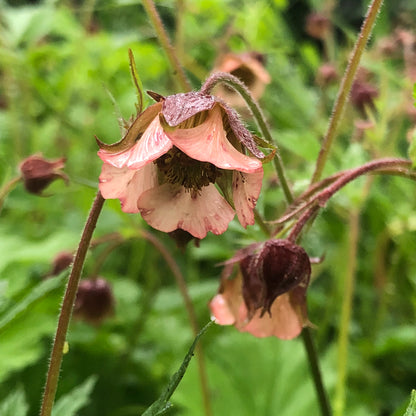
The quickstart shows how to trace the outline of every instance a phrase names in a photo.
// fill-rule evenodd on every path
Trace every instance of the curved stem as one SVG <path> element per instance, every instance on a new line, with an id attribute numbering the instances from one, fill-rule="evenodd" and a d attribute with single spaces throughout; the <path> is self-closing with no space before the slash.
<path id="1" fill-rule="evenodd" d="M 81 237 L 67 285 L 62 304 L 57 327 L 50 359 L 40 415 L 47 416 L 51 415 L 57 388 L 60 369 L 62 361 L 65 342 L 70 320 L 83 266 L 92 236 L 94 230 L 104 202 L 104 200 L 100 192 L 98 191 L 92 206 Z"/>
<path id="2" fill-rule="evenodd" d="M 331 411 L 330 406 L 323 383 L 319 366 L 318 358 L 315 345 L 312 336 L 310 328 L 307 327 L 303 329 L 301 334 L 303 343 L 307 354 L 312 376 L 313 377 L 315 389 L 317 394 L 322 416 L 331 416 Z"/>
<path id="3" fill-rule="evenodd" d="M 171 254 L 161 242 L 152 234 L 143 230 L 139 233 L 152 244 L 153 244 L 163 257 L 171 270 L 184 301 L 194 336 L 198 337 L 199 329 L 196 314 L 187 286 L 185 279 L 180 270 L 179 267 Z M 203 398 L 205 413 L 206 416 L 211 416 L 212 412 L 206 370 L 202 345 L 198 344 L 196 348 L 197 352 L 197 360 L 198 364 L 201 388 Z"/>
<path id="4" fill-rule="evenodd" d="M 12 179 L 3 186 L 0 190 L 0 211 L 1 211 L 4 201 L 7 195 L 12 191 L 15 186 L 22 178 L 20 175 Z"/>
<path id="5" fill-rule="evenodd" d="M 315 170 L 310 183 L 318 182 L 321 176 L 336 133 L 345 108 L 352 85 L 354 79 L 363 53 L 373 28 L 375 21 L 384 0 L 373 0 L 369 8 L 360 32 L 351 55 L 346 71 L 342 80 L 336 100 L 333 107 L 332 114 L 327 130 L 323 140 L 316 164 Z"/>
<path id="6" fill-rule="evenodd" d="M 178 82 L 184 91 L 188 91 L 192 90 L 192 87 L 188 80 L 184 71 L 180 63 L 173 47 L 166 32 L 160 17 L 155 6 L 154 2 L 151 0 L 143 0 L 143 5 L 153 25 L 157 35 L 159 41 L 166 54 L 171 65 L 174 71 L 174 74 Z"/>
<path id="7" fill-rule="evenodd" d="M 289 204 L 293 202 L 293 195 L 290 189 L 286 178 L 282 160 L 278 149 L 274 142 L 271 134 L 261 110 L 259 105 L 254 99 L 245 85 L 236 77 L 231 74 L 222 72 L 217 72 L 207 79 L 201 88 L 201 93 L 207 94 L 219 83 L 223 83 L 232 88 L 240 94 L 246 103 L 257 123 L 259 128 L 261 131 L 265 140 L 269 143 L 274 145 L 276 151 L 274 159 L 274 163 L 276 171 L 287 201 Z"/>
<path id="8" fill-rule="evenodd" d="M 330 185 L 317 194 L 306 203 L 285 217 L 292 216 L 293 213 L 298 213 L 308 208 L 309 208 L 299 219 L 288 237 L 288 239 L 294 242 L 298 237 L 301 231 L 310 218 L 314 216 L 320 208 L 324 206 L 331 197 L 344 186 L 358 177 L 371 172 L 381 170 L 385 173 L 393 173 L 398 174 L 414 179 L 414 175 L 409 172 L 406 176 L 403 171 L 403 167 L 410 167 L 411 163 L 410 160 L 397 158 L 385 158 L 369 162 L 357 168 L 346 171 Z M 399 171 L 395 173 L 394 167 Z"/>

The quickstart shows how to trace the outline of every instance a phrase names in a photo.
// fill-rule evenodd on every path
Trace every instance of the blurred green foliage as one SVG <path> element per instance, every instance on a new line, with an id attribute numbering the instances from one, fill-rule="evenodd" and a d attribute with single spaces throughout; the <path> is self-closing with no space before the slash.
<path id="1" fill-rule="evenodd" d="M 25 157 L 40 152 L 47 158 L 65 157 L 70 186 L 55 181 L 48 189 L 49 198 L 28 194 L 18 182 L 3 200 L 0 222 L 0 415 L 37 415 L 50 348 L 67 272 L 48 279 L 55 256 L 65 250 L 74 252 L 96 188 L 101 164 L 93 135 L 110 144 L 120 138 L 118 116 L 128 119 L 135 113 L 136 94 L 129 71 L 128 48 L 132 48 L 144 88 L 163 94 L 177 93 L 171 70 L 139 0 L 0 1 L 0 186 L 3 190 L 19 173 L 18 166 Z M 414 182 L 398 177 L 372 176 L 349 185 L 332 199 L 303 240 L 309 255 L 326 257 L 322 263 L 314 267 L 309 295 L 309 315 L 313 323 L 325 384 L 333 400 L 337 378 L 338 334 L 348 259 L 351 214 L 360 211 L 357 269 L 350 334 L 345 415 L 388 415 L 408 405 L 409 392 L 416 386 L 416 188 Z M 55 416 L 80 415 L 130 416 L 140 414 L 158 397 L 194 339 L 184 305 L 171 272 L 158 251 L 144 239 L 137 238 L 135 230 L 147 227 L 138 215 L 122 214 L 118 201 L 107 201 L 85 266 L 84 277 L 99 273 L 111 282 L 116 301 L 115 314 L 97 327 L 74 319 L 68 336 L 69 351 L 64 358 Z M 331 14 L 334 27 L 333 44 L 326 44 L 307 35 L 303 26 L 308 13 L 324 10 L 332 2 L 312 1 L 162 0 L 156 5 L 195 89 L 212 70 L 220 50 L 257 50 L 267 57 L 266 67 L 273 79 L 260 101 L 281 152 L 293 188 L 297 194 L 307 187 L 327 124 L 339 83 L 366 7 L 362 2 L 337 1 Z M 371 158 L 389 156 L 410 157 L 415 164 L 415 111 L 413 104 L 414 67 L 403 50 L 399 33 L 407 32 L 416 46 L 416 9 L 411 1 L 386 4 L 362 64 L 369 72 L 369 82 L 377 88 L 378 96 L 365 115 L 349 105 L 324 174 L 360 165 Z M 318 415 L 318 408 L 305 354 L 300 340 L 257 339 L 228 327 L 214 327 L 202 338 L 214 415 Z M 150 229 L 174 256 L 187 281 L 201 328 L 209 318 L 207 303 L 216 292 L 221 270 L 216 264 L 230 258 L 237 248 L 265 238 L 257 225 L 244 230 L 235 220 L 223 236 L 210 235 L 196 248 L 191 245 L 182 253 L 168 237 Z M 172 415 L 203 415 L 197 364 L 193 361 L 173 398 Z M 271 166 L 267 166 L 263 193 L 257 206 L 266 220 L 275 220 L 285 209 L 284 199 Z M 325 61 L 333 63 L 338 74 L 337 81 L 324 87 L 316 82 L 316 75 Z M 106 236 L 118 231 L 126 239 L 112 247 Z M 258 134 L 253 121 L 246 120 L 251 129 Z"/>

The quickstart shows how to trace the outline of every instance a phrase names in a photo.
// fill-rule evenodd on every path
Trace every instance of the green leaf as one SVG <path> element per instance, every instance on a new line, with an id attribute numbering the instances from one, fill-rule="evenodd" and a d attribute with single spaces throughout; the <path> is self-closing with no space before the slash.
<path id="1" fill-rule="evenodd" d="M 157 416 L 162 415 L 172 406 L 168 401 L 178 386 L 184 375 L 194 353 L 195 348 L 199 339 L 213 323 L 211 320 L 198 334 L 195 338 L 178 371 L 172 376 L 170 381 L 164 392 L 162 394 L 141 416 Z"/>
<path id="2" fill-rule="evenodd" d="M 52 411 L 52 416 L 76 416 L 78 410 L 85 406 L 89 402 L 89 398 L 97 380 L 97 376 L 91 376 L 83 383 L 72 390 L 67 394 L 60 398 L 56 403 Z"/>
<path id="3" fill-rule="evenodd" d="M 411 395 L 411 397 L 409 405 L 404 415 L 405 416 L 416 416 L 416 390 L 412 390 Z"/>
<path id="4" fill-rule="evenodd" d="M 16 390 L 9 394 L 5 400 L 0 404 L 0 416 L 23 416 L 27 415 L 28 407 L 26 400 L 24 391 L 22 387 L 18 387 Z"/>
<path id="5" fill-rule="evenodd" d="M 0 317 L 0 335 L 4 328 L 8 325 L 22 313 L 24 312 L 36 302 L 42 298 L 47 294 L 53 290 L 61 286 L 65 274 L 61 275 L 61 276 L 43 281 L 33 288 L 26 297 L 6 312 Z"/>

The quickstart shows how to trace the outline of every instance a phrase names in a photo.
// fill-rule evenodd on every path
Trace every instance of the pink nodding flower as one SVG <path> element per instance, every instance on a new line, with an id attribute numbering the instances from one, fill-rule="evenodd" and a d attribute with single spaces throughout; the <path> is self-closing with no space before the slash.
<path id="1" fill-rule="evenodd" d="M 226 262 L 219 291 L 211 301 L 209 306 L 214 319 L 219 325 L 234 325 L 240 332 L 248 332 L 257 337 L 275 336 L 282 339 L 292 339 L 299 335 L 303 327 L 309 324 L 306 307 L 306 292 L 309 282 L 311 271 L 310 261 L 308 256 L 302 248 L 286 240 L 270 240 L 263 243 L 257 243 L 239 251 L 233 258 Z M 236 275 L 232 276 L 233 269 L 237 263 L 238 267 Z"/>
<path id="2" fill-rule="evenodd" d="M 236 112 L 215 97 L 197 92 L 192 92 L 165 97 L 159 97 L 160 101 L 150 106 L 136 118 L 121 141 L 112 145 L 107 145 L 97 140 L 100 147 L 98 154 L 103 161 L 99 187 L 103 197 L 107 199 L 120 199 L 123 212 L 134 213 L 140 212 L 145 221 L 154 228 L 164 232 L 171 232 L 181 228 L 200 240 L 210 231 L 217 235 L 225 232 L 236 211 L 240 223 L 245 227 L 254 224 L 254 208 L 261 189 L 263 173 L 261 158 L 265 156 L 256 146 L 252 136 L 239 120 Z M 245 154 L 246 148 L 253 156 Z"/>

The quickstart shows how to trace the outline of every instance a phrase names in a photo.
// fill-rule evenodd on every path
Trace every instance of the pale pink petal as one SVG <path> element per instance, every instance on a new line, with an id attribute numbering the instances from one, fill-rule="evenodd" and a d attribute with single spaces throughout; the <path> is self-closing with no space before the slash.
<path id="1" fill-rule="evenodd" d="M 294 306 L 290 300 L 290 293 L 286 293 L 278 296 L 271 306 L 271 315 L 267 312 L 261 317 L 261 309 L 257 310 L 250 320 L 247 308 L 242 295 L 242 278 L 240 272 L 235 278 L 223 280 L 219 293 L 211 301 L 210 305 L 211 312 L 217 323 L 221 325 L 228 325 L 233 324 L 241 332 L 248 332 L 259 338 L 264 337 L 275 336 L 281 339 L 292 339 L 299 335 L 303 327 L 308 322 L 303 318 L 302 311 L 303 305 Z"/>
<path id="2" fill-rule="evenodd" d="M 302 318 L 296 310 L 290 301 L 289 293 L 285 293 L 277 297 L 271 308 L 271 316 L 267 312 L 260 318 L 260 310 L 257 311 L 249 323 L 237 328 L 242 332 L 248 332 L 257 337 L 264 337 L 275 336 L 281 339 L 291 339 L 296 337 L 301 333 L 303 326 Z"/>
<path id="3" fill-rule="evenodd" d="M 227 302 L 227 301 L 222 294 L 217 294 L 211 301 L 209 305 L 211 313 L 217 324 L 222 325 L 231 325 L 235 323 L 236 319 Z"/>
<path id="4" fill-rule="evenodd" d="M 213 184 L 202 188 L 199 194 L 193 196 L 191 192 L 187 191 L 181 186 L 166 183 L 158 187 L 151 189 L 146 192 L 139 198 L 138 207 L 145 221 L 154 228 L 164 232 L 171 232 L 179 228 L 188 232 L 197 238 L 201 239 L 205 237 L 208 231 L 218 234 L 225 232 L 229 223 L 234 216 L 234 212 L 232 208 L 220 194 Z"/>
<path id="5" fill-rule="evenodd" d="M 154 161 L 162 155 L 166 153 L 171 149 L 173 145 L 169 138 L 165 134 L 163 129 L 160 124 L 159 117 L 156 116 L 144 132 L 142 136 L 132 147 L 125 151 L 118 153 L 110 153 L 101 148 L 98 152 L 98 156 L 106 163 L 118 168 L 126 167 L 132 169 L 139 169 L 150 162 Z"/>
<path id="6" fill-rule="evenodd" d="M 157 167 L 152 163 L 145 166 L 139 170 L 132 170 L 125 167 L 120 169 L 105 163 L 104 162 L 99 180 L 99 188 L 102 195 L 105 199 L 120 199 L 123 212 L 132 213 L 138 213 L 137 202 L 142 193 L 158 185 L 157 176 Z"/>
<path id="7" fill-rule="evenodd" d="M 262 186 L 263 170 L 261 167 L 257 172 L 251 173 L 245 173 L 237 171 L 233 171 L 233 199 L 236 212 L 239 220 L 243 227 L 247 228 L 247 225 L 253 225 L 255 221 L 253 209 L 255 208 Z"/>
<path id="8" fill-rule="evenodd" d="M 171 131 L 166 131 L 166 133 L 172 141 L 175 146 L 192 158 L 200 161 L 209 162 L 222 169 L 237 170 L 249 173 L 254 172 L 260 168 L 263 164 L 258 159 L 245 155 L 238 151 L 228 140 L 223 126 L 222 113 L 219 105 L 215 105 L 212 110 L 209 111 L 207 119 L 201 124 L 193 128 L 185 129 L 178 128 Z"/>

